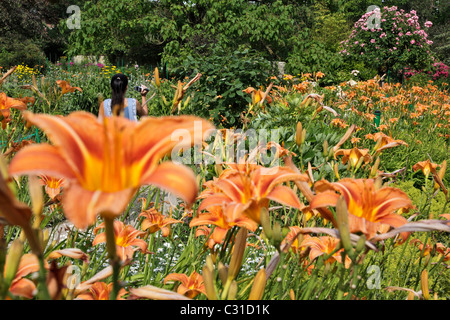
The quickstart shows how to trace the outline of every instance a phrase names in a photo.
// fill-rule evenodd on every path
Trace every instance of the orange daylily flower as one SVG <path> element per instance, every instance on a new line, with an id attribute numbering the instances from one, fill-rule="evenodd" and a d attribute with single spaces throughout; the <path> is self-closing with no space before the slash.
<path id="1" fill-rule="evenodd" d="M 419 162 L 412 166 L 415 173 L 418 170 L 422 170 L 422 171 L 426 177 L 428 177 L 430 173 L 430 172 L 435 175 L 437 175 L 436 168 L 437 168 L 437 164 L 431 163 L 429 159 L 428 159 L 425 161 Z"/>
<path id="2" fill-rule="evenodd" d="M 79 87 L 72 87 L 69 82 L 68 82 L 64 80 L 58 80 L 56 81 L 57 85 L 61 88 L 61 94 L 63 95 L 67 93 L 72 93 L 76 90 L 77 90 L 82 93 L 82 89 Z"/>
<path id="3" fill-rule="evenodd" d="M 318 78 L 322 78 L 326 75 L 320 71 L 319 70 L 316 74 L 315 72 L 315 77 Z"/>
<path id="4" fill-rule="evenodd" d="M 340 128 L 344 128 L 348 127 L 348 125 L 344 120 L 337 118 L 333 118 L 335 119 L 331 120 L 331 124 L 335 126 L 339 126 Z"/>
<path id="5" fill-rule="evenodd" d="M 226 169 L 219 178 L 215 181 L 214 186 L 221 192 L 216 192 L 203 200 L 198 209 L 201 210 L 207 209 L 212 206 L 220 206 L 224 204 L 236 206 L 229 210 L 236 210 L 233 216 L 237 217 L 239 213 L 243 213 L 257 223 L 260 223 L 260 212 L 263 207 L 268 208 L 270 200 L 295 208 L 301 208 L 301 203 L 294 191 L 288 187 L 279 184 L 289 181 L 308 181 L 308 176 L 304 174 L 294 172 L 292 169 L 285 167 L 277 167 L 267 168 L 259 165 L 246 163 L 241 165 L 233 164 L 229 164 L 230 168 Z"/>
<path id="6" fill-rule="evenodd" d="M 379 152 L 385 149 L 390 148 L 401 145 L 404 145 L 408 147 L 408 144 L 402 140 L 397 139 L 393 139 L 393 138 L 381 132 L 378 132 L 374 134 L 368 134 L 364 137 L 367 139 L 371 139 L 377 142 L 377 146 L 376 144 L 375 149 L 378 153 Z"/>
<path id="7" fill-rule="evenodd" d="M 44 189 L 48 196 L 53 200 L 59 195 L 64 185 L 65 178 L 56 178 L 44 175 L 41 175 L 40 177 L 42 185 L 44 185 Z"/>
<path id="8" fill-rule="evenodd" d="M 177 289 L 177 293 L 184 295 L 191 299 L 195 298 L 198 294 L 202 293 L 206 295 L 206 291 L 202 276 L 195 271 L 193 271 L 189 277 L 185 274 L 177 273 L 172 273 L 167 275 L 164 280 L 164 285 L 169 281 L 177 281 L 181 282 Z"/>
<path id="9" fill-rule="evenodd" d="M 9 169 L 11 175 L 23 175 L 27 174 L 48 175 L 57 178 L 65 178 L 67 183 L 62 200 L 65 215 L 78 229 L 83 229 L 93 224 L 98 214 L 112 219 L 120 215 L 126 207 L 134 194 L 141 185 L 152 184 L 167 190 L 180 197 L 189 204 L 194 203 L 198 188 L 196 178 L 192 170 L 183 165 L 179 165 L 169 161 L 159 164 L 159 161 L 175 147 L 186 148 L 201 142 L 206 131 L 213 128 L 208 121 L 192 116 L 166 117 L 157 118 L 145 117 L 138 122 L 134 122 L 122 117 L 104 117 L 101 123 L 93 114 L 81 111 L 77 111 L 65 117 L 42 114 L 24 113 L 25 119 L 40 127 L 48 136 L 54 145 L 44 143 L 30 145 L 19 151 L 11 161 Z M 184 133 L 182 142 L 173 141 L 172 133 L 178 129 Z M 194 127 L 194 122 L 199 125 Z"/>
<path id="10" fill-rule="evenodd" d="M 300 235 L 300 233 L 301 227 L 297 226 L 290 226 L 289 228 L 289 232 L 283 240 L 282 245 L 283 246 L 287 244 L 288 243 L 290 243 L 290 247 L 289 247 L 293 252 L 295 254 L 303 252 L 306 249 L 301 247 L 301 245 L 302 241 L 299 241 L 299 237 L 302 237 L 303 240 L 309 238 L 310 236 L 306 234 L 304 235 Z"/>
<path id="11" fill-rule="evenodd" d="M 399 227 L 408 221 L 403 217 L 393 212 L 401 208 L 412 208 L 412 203 L 408 196 L 404 192 L 399 189 L 391 187 L 378 187 L 374 179 L 354 179 L 346 178 L 334 183 L 323 180 L 316 183 L 314 187 L 317 194 L 312 200 L 310 204 L 311 209 L 330 206 L 336 206 L 339 197 L 343 196 L 346 202 L 349 214 L 349 227 L 351 233 L 361 232 L 366 235 L 367 239 L 373 238 L 383 225 L 388 225 L 392 227 Z M 407 235 L 403 234 L 404 240 Z"/>
<path id="12" fill-rule="evenodd" d="M 4 157 L 6 157 L 11 154 L 17 152 L 24 147 L 33 143 L 33 141 L 31 140 L 23 140 L 19 142 L 10 141 L 10 147 L 3 153 Z"/>
<path id="13" fill-rule="evenodd" d="M 248 94 L 252 94 L 252 104 L 254 105 L 261 101 L 263 98 L 265 93 L 262 88 L 262 87 L 258 90 L 252 87 L 249 87 L 242 91 Z M 270 105 L 272 103 L 272 99 L 268 94 L 265 99 Z"/>
<path id="14" fill-rule="evenodd" d="M 303 214 L 303 218 L 305 222 L 309 221 L 312 217 L 316 217 L 320 216 L 320 212 L 319 211 L 315 209 L 311 209 L 310 206 L 303 206 L 301 209 L 301 210 Z M 326 224 L 327 222 L 327 221 L 324 217 L 323 219 L 323 224 Z"/>
<path id="15" fill-rule="evenodd" d="M 15 277 L 11 283 L 9 290 L 12 295 L 17 296 L 26 297 L 24 298 L 32 299 L 37 291 L 37 288 L 35 284 L 32 280 L 25 278 L 29 274 L 39 271 L 39 262 L 37 257 L 33 254 L 24 254 L 21 258 L 18 269 L 16 273 Z M 47 263 L 45 262 L 46 267 L 48 267 Z M 8 256 L 5 258 L 8 259 Z"/>
<path id="16" fill-rule="evenodd" d="M 1 205 L 0 216 L 0 224 L 6 224 L 19 226 L 27 232 L 31 232 L 31 228 L 30 221 L 32 214 L 32 210 L 28 206 L 17 199 L 11 189 L 7 182 L 12 178 L 9 176 L 4 177 L 1 173 L 5 170 L 7 170 L 6 165 L 3 161 L 4 160 L 0 155 L 0 201 Z"/>
<path id="17" fill-rule="evenodd" d="M 113 288 L 113 283 L 106 284 L 105 282 L 95 282 L 84 292 L 77 295 L 76 300 L 109 300 L 110 294 Z M 122 297 L 127 294 L 126 290 L 122 287 L 119 291 L 117 298 L 119 300 L 126 300 Z"/>
<path id="18" fill-rule="evenodd" d="M 121 260 L 124 261 L 132 259 L 134 253 L 137 249 L 147 254 L 147 243 L 142 239 L 138 238 L 145 235 L 144 232 L 136 230 L 133 226 L 129 225 L 124 225 L 122 221 L 114 220 L 114 230 L 116 245 L 116 251 Z M 105 232 L 97 234 L 100 229 L 105 228 L 104 223 L 102 223 L 97 227 L 93 231 L 96 236 L 93 241 L 92 245 L 94 246 L 100 243 L 106 242 L 106 234 Z"/>
<path id="19" fill-rule="evenodd" d="M 332 253 L 340 242 L 340 239 L 329 236 L 324 236 L 320 237 L 309 237 L 304 239 L 299 247 L 310 247 L 309 257 L 311 261 L 322 255 L 328 255 Z M 335 261 L 342 263 L 342 257 L 341 252 L 345 249 L 340 249 L 325 261 L 326 264 L 331 263 Z M 346 255 L 344 263 L 345 268 L 349 268 L 351 263 L 351 259 Z"/>
<path id="20" fill-rule="evenodd" d="M 145 210 L 139 214 L 139 217 L 144 217 L 144 220 L 142 221 L 141 228 L 144 231 L 148 230 L 149 233 L 154 233 L 160 230 L 162 231 L 162 237 L 166 237 L 170 234 L 170 230 L 169 225 L 177 223 L 182 223 L 182 221 L 167 217 L 159 212 L 154 208 L 150 208 L 149 210 Z"/>
<path id="21" fill-rule="evenodd" d="M 198 227 L 195 233 L 195 236 L 196 238 L 200 236 L 205 236 L 205 238 L 208 238 L 206 244 L 206 245 L 209 249 L 213 249 L 216 244 L 221 244 L 216 242 L 215 242 L 213 238 L 209 236 L 211 232 L 211 228 L 208 227 L 204 225 Z"/>
<path id="22" fill-rule="evenodd" d="M 212 206 L 207 209 L 208 213 L 204 213 L 197 216 L 190 222 L 189 226 L 191 227 L 211 224 L 216 226 L 210 237 L 212 238 L 215 243 L 221 243 L 225 237 L 228 230 L 235 226 L 242 227 L 252 231 L 255 231 L 258 226 L 257 223 L 241 213 L 237 205 L 224 205 L 223 207 L 219 206 Z"/>
<path id="23" fill-rule="evenodd" d="M 24 98 L 20 98 L 16 99 L 26 104 L 31 103 L 33 105 L 35 102 L 35 97 L 22 97 Z"/>
<path id="24" fill-rule="evenodd" d="M 410 244 L 413 244 L 417 246 L 423 256 L 431 255 L 433 252 L 434 245 L 426 244 L 422 243 L 419 239 L 414 239 L 410 241 Z M 445 248 L 445 246 L 441 243 L 436 243 L 435 248 L 436 253 L 440 255 L 444 255 L 444 257 L 443 261 L 447 261 L 450 260 L 450 248 Z"/>
<path id="25" fill-rule="evenodd" d="M 340 149 L 335 152 L 334 156 L 336 160 L 336 156 L 343 155 L 342 162 L 342 164 L 346 164 L 348 160 L 349 161 L 351 165 L 351 167 L 355 167 L 357 165 L 361 158 L 363 158 L 364 163 L 367 163 L 371 161 L 371 157 L 368 149 L 360 149 L 356 147 L 355 147 L 351 149 Z"/>
<path id="26" fill-rule="evenodd" d="M 17 99 L 12 98 L 6 96 L 6 93 L 2 92 L 0 92 L 0 112 L 3 116 L 2 125 L 4 130 L 6 128 L 6 124 L 10 121 L 11 108 L 14 108 L 20 110 L 26 110 L 27 108 L 27 104 Z"/>

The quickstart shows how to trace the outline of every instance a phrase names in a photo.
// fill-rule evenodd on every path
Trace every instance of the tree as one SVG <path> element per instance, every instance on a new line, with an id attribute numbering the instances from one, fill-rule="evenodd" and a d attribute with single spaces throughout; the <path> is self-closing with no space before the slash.
<path id="1" fill-rule="evenodd" d="M 56 27 L 69 1 L 33 0 L 2 0 L 0 3 L 0 38 L 1 52 L 0 65 L 8 65 L 17 64 L 23 62 L 30 65 L 38 64 L 39 58 L 44 59 L 44 54 L 52 50 L 59 50 L 64 47 L 65 43 L 63 38 L 58 31 Z"/>

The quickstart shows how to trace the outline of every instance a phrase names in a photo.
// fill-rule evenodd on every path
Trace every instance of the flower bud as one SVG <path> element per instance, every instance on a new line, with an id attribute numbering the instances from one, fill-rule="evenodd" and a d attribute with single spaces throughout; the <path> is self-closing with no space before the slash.
<path id="1" fill-rule="evenodd" d="M 254 279 L 253 282 L 252 288 L 249 296 L 249 300 L 261 300 L 263 296 L 265 287 L 266 285 L 266 273 L 264 268 L 263 268 L 259 270 Z"/>
<path id="2" fill-rule="evenodd" d="M 155 84 L 159 89 L 160 85 L 160 81 L 159 72 L 158 68 L 155 68 L 155 75 L 154 73 L 155 79 Z"/>
<path id="3" fill-rule="evenodd" d="M 267 238 L 270 239 L 272 238 L 272 227 L 270 223 L 270 217 L 268 209 L 264 207 L 264 208 L 261 209 L 260 216 L 260 222 L 264 232 Z"/>
<path id="4" fill-rule="evenodd" d="M 328 156 L 328 142 L 326 139 L 323 143 L 323 156 L 326 157 Z"/>
<path id="5" fill-rule="evenodd" d="M 421 275 L 421 284 L 422 294 L 425 300 L 429 300 L 431 299 L 429 291 L 428 278 L 428 274 L 426 269 L 424 269 Z"/>
<path id="6" fill-rule="evenodd" d="M 340 178 L 338 170 L 338 164 L 337 161 L 334 165 L 334 167 L 333 167 L 336 178 L 339 180 Z"/>
<path id="7" fill-rule="evenodd" d="M 229 300 L 235 300 L 238 290 L 237 282 L 234 280 L 233 280 L 230 285 L 227 298 Z"/>
<path id="8" fill-rule="evenodd" d="M 228 277 L 228 268 L 221 262 L 218 263 L 218 268 L 219 278 L 220 278 L 223 285 L 225 285 L 226 282 Z"/>
<path id="9" fill-rule="evenodd" d="M 297 124 L 296 131 L 296 135 L 295 139 L 297 146 L 298 144 L 299 148 L 304 140 L 302 136 L 303 134 L 303 130 L 301 122 L 298 122 Z"/>
<path id="10" fill-rule="evenodd" d="M 228 271 L 228 279 L 235 279 L 238 274 L 241 267 L 242 261 L 246 246 L 246 240 L 248 231 L 244 228 L 240 228 L 236 236 L 235 243 Z"/>
<path id="11" fill-rule="evenodd" d="M 439 189 L 440 185 L 440 184 L 442 181 L 444 177 L 447 165 L 447 164 L 446 160 L 444 160 L 439 171 L 435 180 L 440 182 L 440 183 L 436 182 L 435 181 L 434 188 L 435 191 Z"/>
<path id="12" fill-rule="evenodd" d="M 206 294 L 209 300 L 217 300 L 217 297 L 214 282 L 214 277 L 213 270 L 209 269 L 209 268 L 206 264 L 203 268 L 203 270 L 202 274 L 204 282 Z"/>
<path id="13" fill-rule="evenodd" d="M 365 235 L 361 235 L 356 245 L 355 250 L 358 253 L 362 252 L 365 249 L 365 245 L 366 239 Z"/>
<path id="14" fill-rule="evenodd" d="M 376 161 L 375 162 L 375 163 L 371 169 L 370 173 L 369 178 L 373 178 L 376 177 L 380 162 L 380 157 L 377 157 Z"/>
<path id="15" fill-rule="evenodd" d="M 9 251 L 6 260 L 4 268 L 5 268 L 4 279 L 5 284 L 9 287 L 17 272 L 20 261 L 23 254 L 23 250 L 24 246 L 23 242 L 18 238 L 11 243 Z"/>
<path id="16" fill-rule="evenodd" d="M 336 206 L 336 218 L 340 237 L 342 245 L 349 256 L 353 255 L 353 248 L 350 239 L 350 235 L 348 218 L 348 214 L 347 205 L 344 198 L 341 196 L 338 200 Z"/>

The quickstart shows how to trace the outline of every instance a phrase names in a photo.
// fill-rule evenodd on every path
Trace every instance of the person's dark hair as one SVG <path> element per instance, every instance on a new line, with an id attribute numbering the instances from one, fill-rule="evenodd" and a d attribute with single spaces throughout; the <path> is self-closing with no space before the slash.
<path id="1" fill-rule="evenodd" d="M 125 93 L 127 88 L 128 82 L 128 77 L 123 74 L 118 73 L 114 75 L 111 80 L 112 98 L 111 104 L 111 108 L 114 114 L 118 115 L 123 108 L 124 107 Z M 119 108 L 116 107 L 119 106 Z"/>

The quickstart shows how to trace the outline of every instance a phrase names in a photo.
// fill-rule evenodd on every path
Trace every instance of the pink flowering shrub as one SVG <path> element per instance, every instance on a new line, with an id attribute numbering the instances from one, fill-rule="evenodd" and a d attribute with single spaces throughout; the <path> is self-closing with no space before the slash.
<path id="1" fill-rule="evenodd" d="M 432 67 L 432 71 L 426 71 L 426 75 L 427 73 L 434 81 L 439 80 L 444 78 L 448 78 L 449 74 L 449 66 L 448 66 L 442 62 L 435 62 Z M 410 78 L 418 74 L 423 74 L 425 70 L 419 70 L 419 71 L 408 68 L 406 68 L 404 74 L 405 78 Z"/>
<path id="2" fill-rule="evenodd" d="M 384 73 L 389 70 L 396 72 L 406 67 L 416 70 L 424 69 L 430 66 L 432 62 L 431 52 L 430 48 L 432 41 L 428 39 L 428 35 L 425 30 L 433 26 L 431 21 L 425 22 L 423 28 L 418 21 L 419 19 L 414 9 L 407 13 L 402 9 L 400 10 L 395 6 L 380 9 L 376 9 L 363 15 L 355 24 L 351 34 L 347 40 L 341 42 L 341 49 L 340 54 L 346 57 L 358 60 L 375 67 L 379 73 Z"/>

